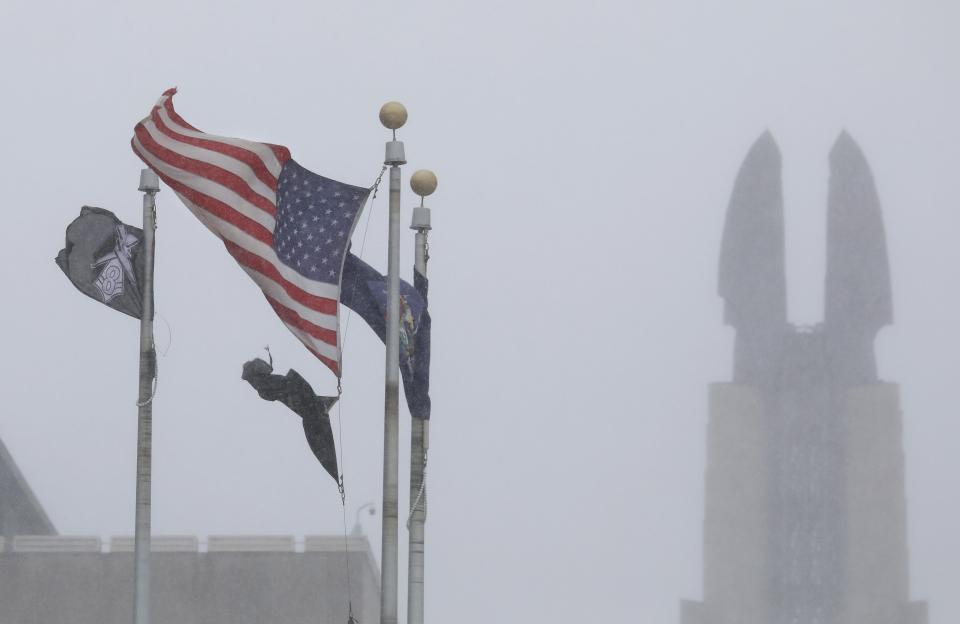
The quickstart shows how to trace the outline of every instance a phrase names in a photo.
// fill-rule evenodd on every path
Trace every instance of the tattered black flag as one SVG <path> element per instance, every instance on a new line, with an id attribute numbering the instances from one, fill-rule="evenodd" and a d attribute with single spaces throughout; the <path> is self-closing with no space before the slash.
<path id="1" fill-rule="evenodd" d="M 95 207 L 83 206 L 80 215 L 66 229 L 66 245 L 54 260 L 75 286 L 86 295 L 135 318 L 142 317 L 142 296 L 140 288 L 143 282 L 144 271 L 142 262 L 143 233 L 141 229 L 123 223 L 110 211 Z"/>
<path id="2" fill-rule="evenodd" d="M 311 450 L 329 474 L 339 483 L 339 477 L 336 453 L 329 417 L 329 409 L 338 401 L 337 397 L 328 397 L 316 395 L 307 381 L 294 370 L 289 370 L 286 375 L 273 374 L 273 364 L 258 358 L 247 362 L 243 366 L 242 379 L 246 380 L 258 393 L 265 400 L 281 402 L 302 418 L 305 435 Z"/>

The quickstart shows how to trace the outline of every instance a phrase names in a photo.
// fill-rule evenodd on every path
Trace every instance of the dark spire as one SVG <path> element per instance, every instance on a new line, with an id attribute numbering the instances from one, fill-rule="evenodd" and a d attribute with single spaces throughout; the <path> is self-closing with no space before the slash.
<path id="1" fill-rule="evenodd" d="M 784 227 L 780 153 L 771 133 L 767 130 L 754 142 L 741 167 L 734 186 L 727 212 L 721 248 L 719 268 L 719 294 L 725 301 L 725 322 L 737 330 L 734 379 L 741 382 L 758 382 L 778 351 L 787 319 L 784 247 Z"/>
<path id="2" fill-rule="evenodd" d="M 869 166 L 860 148 L 847 132 L 843 130 L 830 152 L 830 173 L 828 203 L 824 327 L 830 339 L 834 372 L 850 384 L 873 382 L 877 376 L 873 345 L 877 332 L 893 321 L 891 283 L 884 228 L 878 195 Z"/>
<path id="3" fill-rule="evenodd" d="M 827 231 L 827 266 L 825 290 L 825 323 L 829 325 L 861 326 L 874 332 L 893 322 L 891 286 L 884 228 L 878 195 L 869 166 L 860 148 L 847 132 L 843 130 L 830 152 L 830 171 Z"/>
<path id="4" fill-rule="evenodd" d="M 2 441 L 0 439 L 0 537 L 10 538 L 16 535 L 55 535 L 56 530 L 40 504 Z"/>

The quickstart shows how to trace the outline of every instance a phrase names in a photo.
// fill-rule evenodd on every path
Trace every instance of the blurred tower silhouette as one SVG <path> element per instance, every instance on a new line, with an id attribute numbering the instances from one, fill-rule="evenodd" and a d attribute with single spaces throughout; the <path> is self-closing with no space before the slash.
<path id="1" fill-rule="evenodd" d="M 877 332 L 892 321 L 892 301 L 884 230 L 877 192 L 865 156 L 847 132 L 841 133 L 830 153 L 824 322 L 811 327 L 797 327 L 787 321 L 780 153 L 769 131 L 756 140 L 739 172 L 728 208 L 720 257 L 719 293 L 725 302 L 725 322 L 736 330 L 733 382 L 714 384 L 710 387 L 704 537 L 704 600 L 682 603 L 682 624 L 926 624 L 926 603 L 909 601 L 906 507 L 901 416 L 897 385 L 878 381 L 873 345 Z"/>
<path id="2" fill-rule="evenodd" d="M 37 500 L 2 440 L 0 440 L 0 552 L 4 551 L 4 547 L 16 534 L 53 535 L 57 532 L 43 508 Z"/>

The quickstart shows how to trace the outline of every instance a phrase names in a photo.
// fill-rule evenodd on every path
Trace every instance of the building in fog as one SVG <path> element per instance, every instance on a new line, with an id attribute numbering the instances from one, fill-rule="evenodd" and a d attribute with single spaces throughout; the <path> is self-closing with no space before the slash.
<path id="1" fill-rule="evenodd" d="M 704 542 L 703 601 L 682 603 L 682 624 L 926 624 L 926 604 L 910 600 L 902 423 L 898 386 L 878 379 L 873 343 L 878 330 L 892 322 L 892 299 L 883 222 L 872 174 L 860 149 L 846 132 L 838 138 L 830 154 L 827 231 L 827 259 L 824 321 L 812 327 L 796 327 L 787 321 L 783 209 L 780 153 L 769 132 L 754 144 L 740 170 L 729 205 L 721 248 L 719 292 L 725 303 L 725 322 L 736 330 L 733 382 L 712 384 L 709 394 Z"/>
<path id="2" fill-rule="evenodd" d="M 204 542 L 193 536 L 155 536 L 152 546 L 151 620 L 155 624 L 309 624 L 347 621 L 349 598 L 359 622 L 379 621 L 379 571 L 365 536 L 351 535 L 345 544 L 342 536 L 308 536 L 300 540 L 290 536 L 210 536 Z M 133 537 L 115 537 L 104 541 L 99 537 L 59 535 L 4 445 L 0 444 L 0 624 L 127 624 L 133 613 Z"/>

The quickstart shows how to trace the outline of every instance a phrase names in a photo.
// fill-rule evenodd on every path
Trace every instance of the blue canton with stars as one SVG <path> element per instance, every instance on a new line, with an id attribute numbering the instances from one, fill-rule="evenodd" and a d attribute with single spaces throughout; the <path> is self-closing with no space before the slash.
<path id="1" fill-rule="evenodd" d="M 310 172 L 291 159 L 284 166 L 279 177 L 277 189 L 277 213 L 273 247 L 281 262 L 308 279 L 339 285 L 342 266 L 354 225 L 368 193 L 368 189 L 345 184 Z"/>

